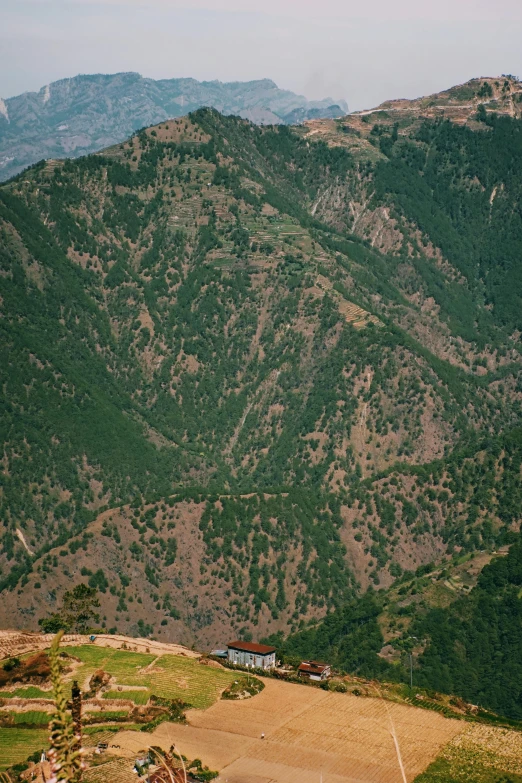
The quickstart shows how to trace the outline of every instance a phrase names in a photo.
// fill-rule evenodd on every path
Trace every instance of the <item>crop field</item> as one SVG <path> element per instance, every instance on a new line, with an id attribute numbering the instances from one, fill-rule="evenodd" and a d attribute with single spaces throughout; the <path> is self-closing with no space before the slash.
<path id="1" fill-rule="evenodd" d="M 89 726 L 91 727 L 84 727 L 83 736 L 83 741 L 82 743 L 84 748 L 95 748 L 100 743 L 111 743 L 115 735 L 115 727 L 107 728 L 109 727 L 102 727 L 104 728 Z"/>
<path id="2" fill-rule="evenodd" d="M 145 704 L 150 694 L 168 698 L 179 698 L 198 709 L 206 709 L 219 698 L 220 693 L 236 677 L 232 671 L 201 665 L 197 659 L 174 655 L 163 655 L 159 657 L 152 655 L 93 646 L 65 647 L 64 651 L 84 662 L 73 674 L 84 688 L 90 676 L 98 669 L 102 669 L 115 677 L 117 685 L 144 687 L 148 690 L 121 690 L 113 689 L 104 696 L 107 698 L 130 699 L 139 704 Z"/>
<path id="3" fill-rule="evenodd" d="M 123 759 L 116 759 L 86 771 L 83 775 L 83 781 L 86 783 L 107 783 L 108 780 L 112 783 L 134 783 L 137 778 L 132 772 L 128 761 Z"/>
<path id="4" fill-rule="evenodd" d="M 133 702 L 137 705 L 145 705 L 150 697 L 151 693 L 149 689 L 145 689 L 141 690 L 129 690 L 117 691 L 113 690 L 105 692 L 103 695 L 103 699 L 125 699 Z"/>
<path id="5" fill-rule="evenodd" d="M 188 712 L 189 725 L 162 724 L 150 736 L 150 743 L 167 748 L 173 741 L 188 758 L 200 757 L 210 768 L 220 770 L 220 777 L 231 783 L 254 780 L 258 783 L 317 783 L 322 774 L 323 783 L 402 783 L 405 779 L 409 783 L 433 761 L 443 747 L 466 728 L 466 723 L 444 718 L 439 714 L 381 700 L 334 693 L 266 679 L 264 691 L 251 699 L 238 702 L 219 701 L 204 712 Z M 120 732 L 114 741 L 133 753 L 143 747 L 143 737 L 134 732 Z"/>
<path id="6" fill-rule="evenodd" d="M 29 725 L 40 726 L 47 728 L 52 716 L 50 713 L 44 711 L 34 710 L 19 712 L 10 712 L 10 714 L 17 726 Z"/>
<path id="7" fill-rule="evenodd" d="M 133 685 L 147 685 L 152 693 L 167 698 L 179 698 L 188 703 L 197 709 L 205 709 L 213 704 L 219 697 L 221 691 L 233 681 L 236 675 L 229 670 L 219 669 L 202 665 L 196 660 L 176 656 L 166 655 L 157 659 L 149 673 L 135 675 L 127 678 L 126 684 Z"/>
<path id="8" fill-rule="evenodd" d="M 0 728 L 0 770 L 4 770 L 13 764 L 27 758 L 27 756 L 36 751 L 48 747 L 48 739 L 49 733 L 47 729 L 32 729 L 14 728 L 10 729 Z"/>
<path id="9" fill-rule="evenodd" d="M 81 687 L 85 688 L 88 680 L 96 670 L 102 669 L 115 677 L 119 684 L 129 684 L 128 679 L 136 676 L 140 669 L 147 667 L 155 658 L 154 654 L 137 653 L 92 645 L 84 645 L 75 647 L 63 647 L 63 651 L 76 658 L 80 659 L 83 664 L 74 673 L 74 679 L 78 679 Z M 140 682 L 135 684 L 143 685 L 146 683 Z"/>
<path id="10" fill-rule="evenodd" d="M 174 655 L 163 655 L 159 657 L 153 655 L 93 646 L 64 647 L 67 653 L 81 660 L 83 664 L 71 675 L 85 688 L 90 677 L 96 670 L 102 669 L 116 678 L 117 685 L 144 687 L 148 690 L 122 690 L 112 689 L 104 698 L 130 699 L 139 704 L 145 704 L 150 694 L 171 698 L 179 698 L 199 709 L 205 709 L 215 702 L 222 690 L 236 677 L 232 671 L 201 665 L 197 659 Z"/>
<path id="11" fill-rule="evenodd" d="M 152 694 L 168 698 L 179 698 L 198 709 L 204 709 L 210 707 L 235 677 L 233 672 L 200 664 L 198 659 L 170 654 L 156 655 L 93 645 L 65 646 L 64 651 L 80 661 L 66 677 L 69 688 L 73 679 L 77 679 L 84 691 L 90 678 L 95 671 L 102 669 L 115 677 L 115 684 L 104 696 L 110 708 L 110 699 L 126 699 L 138 705 L 146 704 Z M 17 726 L 0 729 L 0 768 L 6 768 L 10 765 L 24 760 L 36 749 L 47 747 L 49 714 L 31 709 L 30 699 L 52 698 L 52 693 L 33 686 L 28 686 L 4 693 L 6 697 L 17 696 L 28 700 L 25 712 L 11 712 Z M 108 710 L 100 714 L 100 720 L 127 714 L 117 710 L 114 714 Z M 42 724 L 42 730 L 23 727 Z M 117 686 L 126 686 L 119 691 Z"/>
<path id="12" fill-rule="evenodd" d="M 9 698 L 16 697 L 28 699 L 48 699 L 52 698 L 52 691 L 50 690 L 45 691 L 35 686 L 29 686 L 27 687 L 20 687 L 11 691 L 0 691 L 0 698 L 4 697 Z"/>

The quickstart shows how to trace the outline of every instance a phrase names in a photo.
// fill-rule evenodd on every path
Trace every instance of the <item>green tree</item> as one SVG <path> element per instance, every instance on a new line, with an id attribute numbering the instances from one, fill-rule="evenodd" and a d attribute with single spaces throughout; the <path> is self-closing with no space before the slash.
<path id="1" fill-rule="evenodd" d="M 43 618 L 38 622 L 45 633 L 54 633 L 60 630 L 67 632 L 73 631 L 80 632 L 87 632 L 93 620 L 98 622 L 99 616 L 94 610 L 100 606 L 96 588 L 83 584 L 78 584 L 71 591 L 67 591 L 64 595 L 62 607 L 59 611 L 47 618 Z"/>

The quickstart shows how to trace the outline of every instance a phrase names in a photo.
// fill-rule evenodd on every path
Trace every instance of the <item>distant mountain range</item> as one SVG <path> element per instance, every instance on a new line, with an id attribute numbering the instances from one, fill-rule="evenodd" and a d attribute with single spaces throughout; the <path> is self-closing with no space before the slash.
<path id="1" fill-rule="evenodd" d="M 157 80 L 146 78 L 137 73 L 82 75 L 45 85 L 39 92 L 30 92 L 5 100 L 0 99 L 0 181 L 7 179 L 41 159 L 75 157 L 94 152 L 124 140 L 137 129 L 181 116 L 204 106 L 216 108 L 225 115 L 238 115 L 258 124 L 297 124 L 309 119 L 341 117 L 348 111 L 347 103 L 329 98 L 319 101 L 308 101 L 305 97 L 280 88 L 269 79 L 246 82 L 223 83 L 218 81 L 202 82 L 190 78 Z"/>

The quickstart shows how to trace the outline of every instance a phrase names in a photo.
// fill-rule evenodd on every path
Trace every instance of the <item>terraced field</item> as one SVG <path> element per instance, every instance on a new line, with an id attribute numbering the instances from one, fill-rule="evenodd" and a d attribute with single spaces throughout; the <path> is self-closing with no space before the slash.
<path id="1" fill-rule="evenodd" d="M 179 698 L 197 709 L 205 709 L 211 706 L 235 677 L 234 673 L 225 669 L 201 664 L 197 658 L 180 655 L 157 655 L 88 644 L 62 647 L 63 651 L 79 661 L 66 676 L 66 682 L 70 687 L 73 679 L 77 679 L 85 691 L 93 673 L 101 669 L 114 677 L 113 688 L 102 695 L 109 701 L 126 699 L 140 705 L 146 704 L 152 694 L 167 698 Z M 52 698 L 52 693 L 33 686 L 26 686 L 0 695 L 28 699 L 22 712 L 12 712 L 17 727 L 0 729 L 0 763 L 4 769 L 14 763 L 24 761 L 31 752 L 47 745 L 49 715 L 39 710 L 35 701 L 35 709 L 31 709 L 31 699 Z M 42 730 L 24 729 L 22 725 L 43 725 Z M 106 718 L 117 714 L 109 711 L 102 715 Z"/>
<path id="2" fill-rule="evenodd" d="M 319 274 L 316 283 L 317 287 L 323 291 L 327 291 L 336 303 L 340 312 L 348 323 L 352 323 L 357 328 L 364 326 L 371 322 L 375 324 L 380 324 L 378 319 L 356 304 L 347 300 L 334 290 L 333 285 L 330 280 Z"/>
<path id="3" fill-rule="evenodd" d="M 94 727 L 85 727 L 83 735 L 83 747 L 89 751 L 97 747 L 99 743 L 105 743 L 110 744 L 113 742 L 115 734 L 115 726 L 109 731 L 105 726 L 104 728 Z"/>
<path id="4" fill-rule="evenodd" d="M 48 737 L 49 733 L 47 729 L 30 729 L 16 728 L 10 729 L 0 728 L 0 770 L 5 770 L 10 766 L 27 758 L 31 753 L 48 747 Z"/>
<path id="5" fill-rule="evenodd" d="M 83 662 L 66 676 L 70 684 L 76 678 L 85 689 L 92 674 L 100 668 L 114 676 L 116 682 L 114 688 L 103 695 L 107 699 L 128 699 L 137 704 L 146 704 L 152 694 L 172 699 L 179 698 L 198 709 L 205 709 L 211 706 L 235 676 L 233 672 L 199 664 L 199 659 L 173 655 L 158 656 L 90 645 L 62 648 L 69 654 Z M 25 760 L 32 752 L 48 746 L 48 727 L 40 729 L 24 729 L 21 725 L 48 724 L 49 714 L 29 709 L 24 712 L 12 713 L 18 726 L 0 730 L 0 769 L 6 769 L 11 765 Z M 10 697 L 15 695 L 24 698 L 50 698 L 52 694 L 31 686 L 4 693 Z M 121 778 L 111 772 L 111 780 L 117 781 Z M 119 685 L 136 688 L 118 690 Z"/>
<path id="6" fill-rule="evenodd" d="M 63 648 L 67 653 L 84 662 L 70 677 L 74 676 L 85 688 L 89 679 L 95 671 L 102 669 L 112 675 L 116 680 L 116 687 L 105 694 L 105 698 L 130 699 L 138 704 L 145 704 L 151 694 L 167 698 L 179 698 L 199 709 L 205 709 L 217 700 L 221 692 L 234 678 L 234 674 L 229 671 L 200 664 L 198 659 L 172 655 L 156 656 L 152 655 L 92 646 Z M 119 691 L 117 686 L 131 686 L 131 689 Z M 132 686 L 136 686 L 140 690 L 132 690 Z"/>
<path id="7" fill-rule="evenodd" d="M 166 655 L 155 660 L 148 671 L 125 675 L 125 680 L 118 676 L 118 681 L 130 685 L 146 685 L 153 694 L 167 698 L 180 698 L 189 703 L 196 709 L 205 709 L 213 704 L 218 698 L 222 690 L 233 680 L 235 675 L 231 671 L 217 669 L 202 665 L 197 661 L 176 656 Z"/>
<path id="8" fill-rule="evenodd" d="M 128 679 L 137 675 L 140 670 L 148 666 L 157 657 L 152 654 L 130 652 L 130 651 L 99 647 L 92 645 L 85 645 L 74 647 L 62 647 L 64 652 L 82 661 L 82 665 L 74 671 L 74 679 L 78 680 L 82 688 L 86 689 L 88 681 L 94 672 L 101 669 L 114 676 L 119 684 L 132 684 Z M 144 685 L 142 680 L 133 684 Z"/>
<path id="9" fill-rule="evenodd" d="M 111 690 L 104 694 L 110 710 L 112 699 L 144 704 L 152 694 L 185 700 L 195 708 L 187 712 L 189 724 L 162 723 L 151 733 L 143 733 L 139 724 L 86 726 L 83 740 L 89 756 L 98 765 L 85 772 L 86 783 L 127 783 L 135 779 L 132 772 L 133 759 L 149 745 L 168 749 L 174 743 L 188 759 L 199 758 L 229 783 L 316 783 L 322 777 L 323 783 L 425 783 L 472 782 L 471 771 L 477 770 L 476 783 L 498 783 L 498 773 L 509 773 L 509 780 L 520 781 L 521 733 L 446 718 L 435 712 L 377 698 L 359 697 L 267 679 L 262 694 L 240 702 L 219 700 L 219 693 L 237 676 L 231 671 L 202 664 L 199 659 L 181 655 L 142 653 L 90 645 L 63 648 L 81 662 L 66 676 L 86 683 L 93 672 L 102 668 L 116 679 Z M 23 728 L 49 719 L 29 698 L 24 711 L 16 713 L 16 726 L 0 729 L 0 770 L 26 759 L 30 754 L 48 747 L 48 728 Z M 18 693 L 40 696 L 41 690 L 32 686 L 18 689 Z M 106 742 L 109 746 L 102 756 L 92 753 L 98 742 Z"/>
<path id="10" fill-rule="evenodd" d="M 43 690 L 35 686 L 29 686 L 27 687 L 20 687 L 11 691 L 0 691 L 0 697 L 10 698 L 15 697 L 29 699 L 47 699 L 52 698 L 51 690 Z"/>
<path id="11" fill-rule="evenodd" d="M 37 726 L 41 726 L 47 729 L 51 716 L 49 713 L 41 710 L 28 710 L 30 711 L 18 712 L 12 712 L 11 714 L 15 724 L 18 726 L 28 725 Z"/>

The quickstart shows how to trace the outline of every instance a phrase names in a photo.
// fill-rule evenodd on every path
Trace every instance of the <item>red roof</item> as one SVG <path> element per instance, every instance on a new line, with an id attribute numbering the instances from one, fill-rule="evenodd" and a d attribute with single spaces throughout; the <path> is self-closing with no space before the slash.
<path id="1" fill-rule="evenodd" d="M 325 670 L 330 668 L 330 664 L 321 663 L 313 661 L 308 662 L 302 662 L 299 667 L 297 671 L 316 674 L 322 674 Z"/>
<path id="2" fill-rule="evenodd" d="M 233 641 L 228 644 L 228 647 L 238 650 L 250 653 L 255 653 L 264 655 L 276 652 L 275 651 L 275 648 L 268 646 L 255 643 L 246 642 L 240 641 Z"/>

